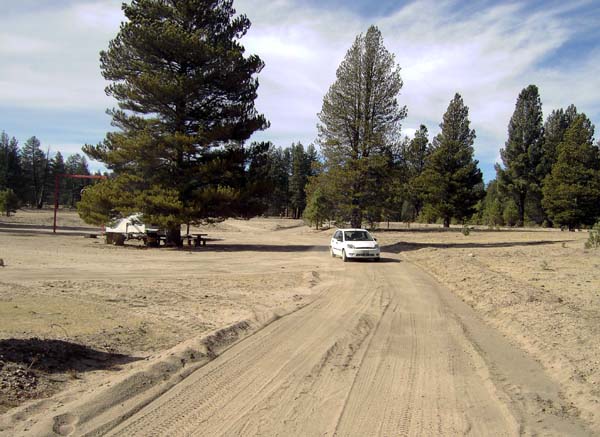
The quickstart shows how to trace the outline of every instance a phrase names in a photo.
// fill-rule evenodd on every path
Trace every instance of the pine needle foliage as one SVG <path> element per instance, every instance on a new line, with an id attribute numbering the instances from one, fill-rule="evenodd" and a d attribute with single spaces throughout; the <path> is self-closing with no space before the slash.
<path id="1" fill-rule="evenodd" d="M 267 120 L 254 109 L 258 83 L 256 76 L 265 65 L 257 55 L 245 56 L 245 49 L 239 42 L 251 25 L 245 15 L 236 16 L 232 0 L 135 0 L 122 6 L 126 19 L 117 35 L 100 55 L 102 75 L 110 83 L 105 92 L 117 100 L 119 108 L 108 111 L 117 130 L 109 133 L 101 144 L 84 146 L 84 151 L 92 158 L 102 162 L 113 172 L 117 182 L 100 183 L 87 190 L 82 200 L 82 218 L 95 222 L 105 216 L 123 215 L 130 210 L 140 211 L 152 218 L 154 222 L 168 227 L 176 241 L 180 224 L 253 213 L 245 210 L 244 196 L 253 194 L 245 190 L 246 155 L 242 145 L 254 132 L 268 127 Z M 123 187 L 127 183 L 133 183 L 124 196 L 110 190 Z"/>

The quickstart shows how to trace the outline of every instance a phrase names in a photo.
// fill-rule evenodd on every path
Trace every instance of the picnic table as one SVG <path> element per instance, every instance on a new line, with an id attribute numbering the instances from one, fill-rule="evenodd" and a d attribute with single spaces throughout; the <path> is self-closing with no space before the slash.
<path id="1" fill-rule="evenodd" d="M 192 246 L 192 245 L 196 247 L 202 246 L 206 246 L 207 241 L 206 236 L 209 234 L 203 233 L 196 233 L 194 234 L 187 234 L 183 236 L 183 239 L 188 241 L 187 242 L 188 246 Z"/>

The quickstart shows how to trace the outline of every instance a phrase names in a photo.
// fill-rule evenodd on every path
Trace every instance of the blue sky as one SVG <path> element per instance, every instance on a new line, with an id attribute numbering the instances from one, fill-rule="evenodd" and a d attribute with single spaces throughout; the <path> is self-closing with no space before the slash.
<path id="1" fill-rule="evenodd" d="M 311 0 L 234 0 L 237 11 L 248 15 L 253 25 L 243 42 L 248 53 L 258 53 L 267 65 L 261 74 L 257 107 L 271 122 L 271 129 L 255 135 L 255 140 L 270 140 L 279 146 L 288 146 L 296 140 L 308 144 L 315 140 L 317 117 L 325 93 L 335 79 L 335 71 L 356 36 L 374 23 L 382 31 L 386 47 L 395 54 L 405 83 L 398 101 L 408 107 L 408 116 L 403 125 L 404 134 L 411 136 L 420 124 L 425 124 L 434 136 L 453 93 L 460 92 L 470 109 L 470 118 L 477 135 L 475 150 L 486 180 L 494 177 L 493 166 L 506 139 L 507 126 L 520 90 L 533 82 L 539 87 L 545 116 L 553 109 L 574 104 L 598 125 L 600 118 L 600 2 L 594 0 L 513 2 L 432 0 L 421 1 Z M 104 94 L 105 83 L 99 71 L 99 53 L 116 34 L 123 18 L 120 0 L 23 0 L 3 3 L 0 21 L 0 128 L 23 143 L 29 136 L 36 135 L 44 146 L 64 154 L 79 152 L 82 144 L 100 142 L 111 126 L 105 111 L 116 103 Z"/>

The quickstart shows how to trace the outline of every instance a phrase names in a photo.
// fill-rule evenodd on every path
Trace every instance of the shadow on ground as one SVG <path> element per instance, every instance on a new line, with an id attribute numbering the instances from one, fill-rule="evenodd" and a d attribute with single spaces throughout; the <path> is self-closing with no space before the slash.
<path id="1" fill-rule="evenodd" d="M 32 338 L 28 339 L 8 339 L 0 340 L 0 362 L 26 365 L 30 369 L 38 370 L 49 373 L 59 373 L 71 371 L 82 372 L 116 368 L 117 366 L 140 360 L 141 358 L 95 350 L 86 346 L 61 340 Z"/>
<path id="2" fill-rule="evenodd" d="M 549 245 L 560 243 L 571 242 L 574 240 L 562 240 L 550 241 L 547 240 L 543 241 L 517 242 L 480 243 L 422 243 L 400 242 L 382 247 L 383 251 L 391 252 L 397 254 L 401 252 L 413 251 L 426 248 L 435 248 L 446 249 L 450 248 L 463 249 L 492 248 L 521 247 Z"/>
<path id="3" fill-rule="evenodd" d="M 211 244 L 210 243 L 205 246 L 195 247 L 183 246 L 183 249 L 200 252 L 274 252 L 278 253 L 295 252 L 325 252 L 329 251 L 329 246 L 325 245 L 300 245 L 296 244 L 284 245 L 258 244 Z"/>

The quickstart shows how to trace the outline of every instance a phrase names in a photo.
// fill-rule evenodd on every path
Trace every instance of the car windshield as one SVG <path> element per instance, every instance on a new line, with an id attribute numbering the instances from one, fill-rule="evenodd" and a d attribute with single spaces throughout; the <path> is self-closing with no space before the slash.
<path id="1" fill-rule="evenodd" d="M 347 241 L 373 241 L 373 239 L 369 233 L 365 231 L 348 231 L 344 233 L 346 242 Z"/>

